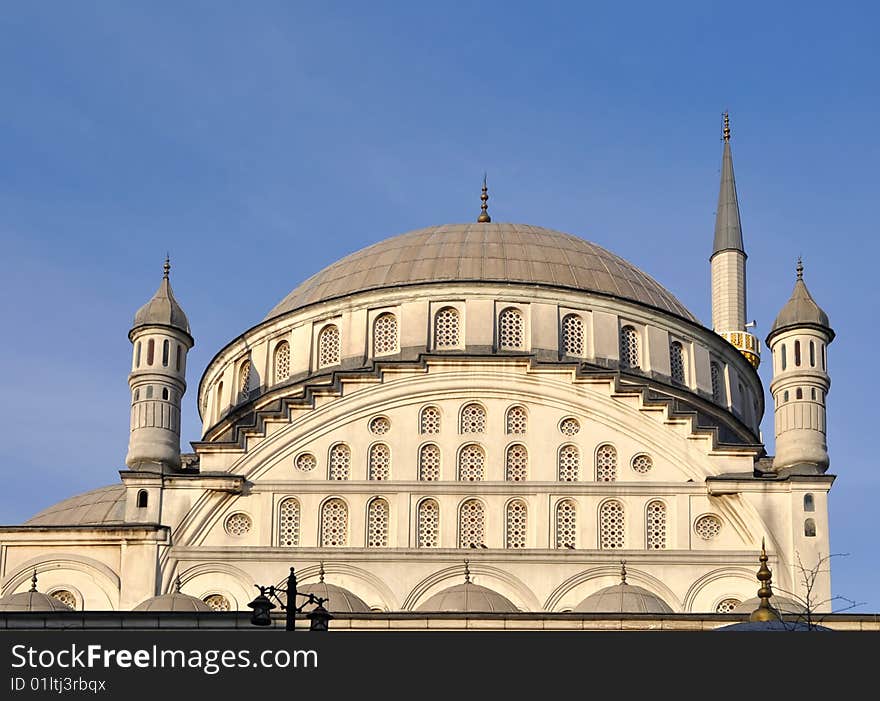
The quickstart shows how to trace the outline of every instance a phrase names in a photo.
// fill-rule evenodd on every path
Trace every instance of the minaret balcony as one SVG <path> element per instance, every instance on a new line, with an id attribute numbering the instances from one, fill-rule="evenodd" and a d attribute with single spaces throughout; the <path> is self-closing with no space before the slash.
<path id="1" fill-rule="evenodd" d="M 760 340 L 755 336 L 747 332 L 741 331 L 721 331 L 717 333 L 734 346 L 751 363 L 754 368 L 758 368 L 760 361 L 760 351 L 761 347 Z"/>

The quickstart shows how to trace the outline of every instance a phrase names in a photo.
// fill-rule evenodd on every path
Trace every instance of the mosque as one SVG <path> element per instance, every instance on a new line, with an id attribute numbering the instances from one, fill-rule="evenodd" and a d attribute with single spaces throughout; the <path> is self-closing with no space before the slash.
<path id="1" fill-rule="evenodd" d="M 282 585 L 294 565 L 301 591 L 327 597 L 330 612 L 386 622 L 464 617 L 532 616 L 529 620 L 629 614 L 718 616 L 753 611 L 757 605 L 755 572 L 764 539 L 779 607 L 806 597 L 797 561 L 810 565 L 829 552 L 827 496 L 832 484 L 826 443 L 827 349 L 836 334 L 807 287 L 799 261 L 791 297 L 780 310 L 763 346 L 748 324 L 745 251 L 731 153 L 729 122 L 725 114 L 720 189 L 711 255 L 712 326 L 706 326 L 663 286 L 627 261 L 577 236 L 532 225 L 493 222 L 484 181 L 480 214 L 473 223 L 433 226 L 385 239 L 343 258 L 294 287 L 263 319 L 217 351 L 193 392 L 204 427 L 190 454 L 180 451 L 180 409 L 186 390 L 187 355 L 196 339 L 172 288 L 168 260 L 155 295 L 135 315 L 131 329 L 130 434 L 126 466 L 115 483 L 63 500 L 20 525 L 0 527 L 0 610 L 247 612 L 257 583 Z M 776 456 L 766 455 L 759 428 L 767 399 L 774 410 Z M 810 595 L 816 603 L 831 597 L 830 575 L 821 572 Z M 763 357 L 774 368 L 768 394 L 755 370 Z"/>

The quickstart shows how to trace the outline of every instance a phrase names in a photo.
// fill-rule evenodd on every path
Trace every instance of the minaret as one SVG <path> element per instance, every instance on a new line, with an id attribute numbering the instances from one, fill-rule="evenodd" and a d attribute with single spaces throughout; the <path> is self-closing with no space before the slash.
<path id="1" fill-rule="evenodd" d="M 715 331 L 735 346 L 756 368 L 760 361 L 760 345 L 756 337 L 746 331 L 746 254 L 744 250 L 739 208 L 731 153 L 729 115 L 724 113 L 723 137 L 724 143 L 722 161 L 721 180 L 714 236 L 713 252 L 710 258 L 712 299 L 712 324 Z"/>
<path id="2" fill-rule="evenodd" d="M 181 400 L 186 388 L 185 375 L 187 353 L 194 345 L 187 317 L 174 297 L 169 280 L 170 262 L 166 256 L 163 278 L 157 291 L 151 300 L 137 311 L 129 337 L 134 347 L 131 372 L 129 378 L 132 399 L 129 448 L 125 463 L 133 470 L 156 472 L 166 472 L 180 467 L 180 412 Z"/>
<path id="3" fill-rule="evenodd" d="M 826 396 L 830 386 L 830 377 L 827 370 L 827 347 L 834 339 L 834 331 L 830 328 L 828 316 L 813 300 L 803 280 L 803 265 L 798 258 L 796 279 L 792 295 L 777 317 L 766 340 L 773 356 L 773 377 L 770 387 L 775 406 L 776 453 L 773 466 L 776 471 L 786 468 L 797 468 L 798 472 L 824 473 L 829 465 L 826 441 Z"/>

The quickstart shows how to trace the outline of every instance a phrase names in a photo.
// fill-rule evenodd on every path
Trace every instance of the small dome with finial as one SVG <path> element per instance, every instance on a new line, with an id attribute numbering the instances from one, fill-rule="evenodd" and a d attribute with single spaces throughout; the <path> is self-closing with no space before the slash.
<path id="1" fill-rule="evenodd" d="M 167 255 L 163 267 L 164 272 L 162 280 L 158 289 L 150 301 L 140 308 L 135 315 L 132 327 L 132 331 L 140 327 L 157 325 L 175 328 L 191 336 L 190 326 L 186 315 L 175 298 L 170 283 L 170 259 Z"/>
<path id="2" fill-rule="evenodd" d="M 481 212 L 477 219 L 477 223 L 491 223 L 491 218 L 488 213 L 488 208 L 487 201 L 488 203 L 487 177 L 485 172 L 483 182 L 481 197 Z"/>
<path id="3" fill-rule="evenodd" d="M 319 598 L 327 599 L 323 606 L 332 613 L 356 613 L 367 612 L 371 609 L 362 599 L 348 589 L 325 582 L 324 562 L 320 562 L 319 582 L 297 587 L 302 594 L 311 594 Z"/>
<path id="4" fill-rule="evenodd" d="M 518 611 L 517 607 L 508 599 L 501 594 L 491 589 L 476 584 L 471 581 L 471 575 L 469 567 L 469 561 L 465 560 L 464 575 L 465 579 L 464 583 L 449 587 L 433 595 L 417 608 L 420 611 L 457 612 L 514 612 Z"/>
<path id="5" fill-rule="evenodd" d="M 826 332 L 833 340 L 834 332 L 830 327 L 828 315 L 821 309 L 809 293 L 803 278 L 804 266 L 799 256 L 796 269 L 796 281 L 791 297 L 782 309 L 773 324 L 767 338 L 768 346 L 771 338 L 783 331 L 794 328 L 818 328 Z"/>
<path id="6" fill-rule="evenodd" d="M 580 613 L 643 613 L 664 614 L 673 613 L 671 607 L 657 595 L 641 587 L 629 584 L 626 580 L 627 574 L 625 566 L 625 561 L 621 561 L 620 583 L 602 589 L 585 598 L 573 611 Z"/>
<path id="7" fill-rule="evenodd" d="M 59 600 L 42 592 L 37 591 L 37 573 L 34 569 L 30 591 L 10 594 L 0 598 L 0 612 L 55 612 L 72 611 L 71 607 Z"/>
<path id="8" fill-rule="evenodd" d="M 167 612 L 211 612 L 215 611 L 209 605 L 200 599 L 181 592 L 181 584 L 179 576 L 175 581 L 175 588 L 173 592 L 152 597 L 138 604 L 132 611 Z"/>

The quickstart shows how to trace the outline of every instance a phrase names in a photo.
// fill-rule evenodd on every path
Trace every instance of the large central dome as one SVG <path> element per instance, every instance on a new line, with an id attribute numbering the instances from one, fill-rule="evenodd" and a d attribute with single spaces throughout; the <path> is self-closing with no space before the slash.
<path id="1" fill-rule="evenodd" d="M 630 300 L 682 316 L 693 321 L 698 321 L 677 298 L 647 274 L 602 247 L 573 235 L 531 225 L 500 223 L 473 223 L 427 227 L 390 238 L 360 250 L 325 268 L 299 285 L 271 310 L 267 319 L 319 302 L 362 291 L 434 282 L 492 282 L 507 281 L 588 291 Z"/>

